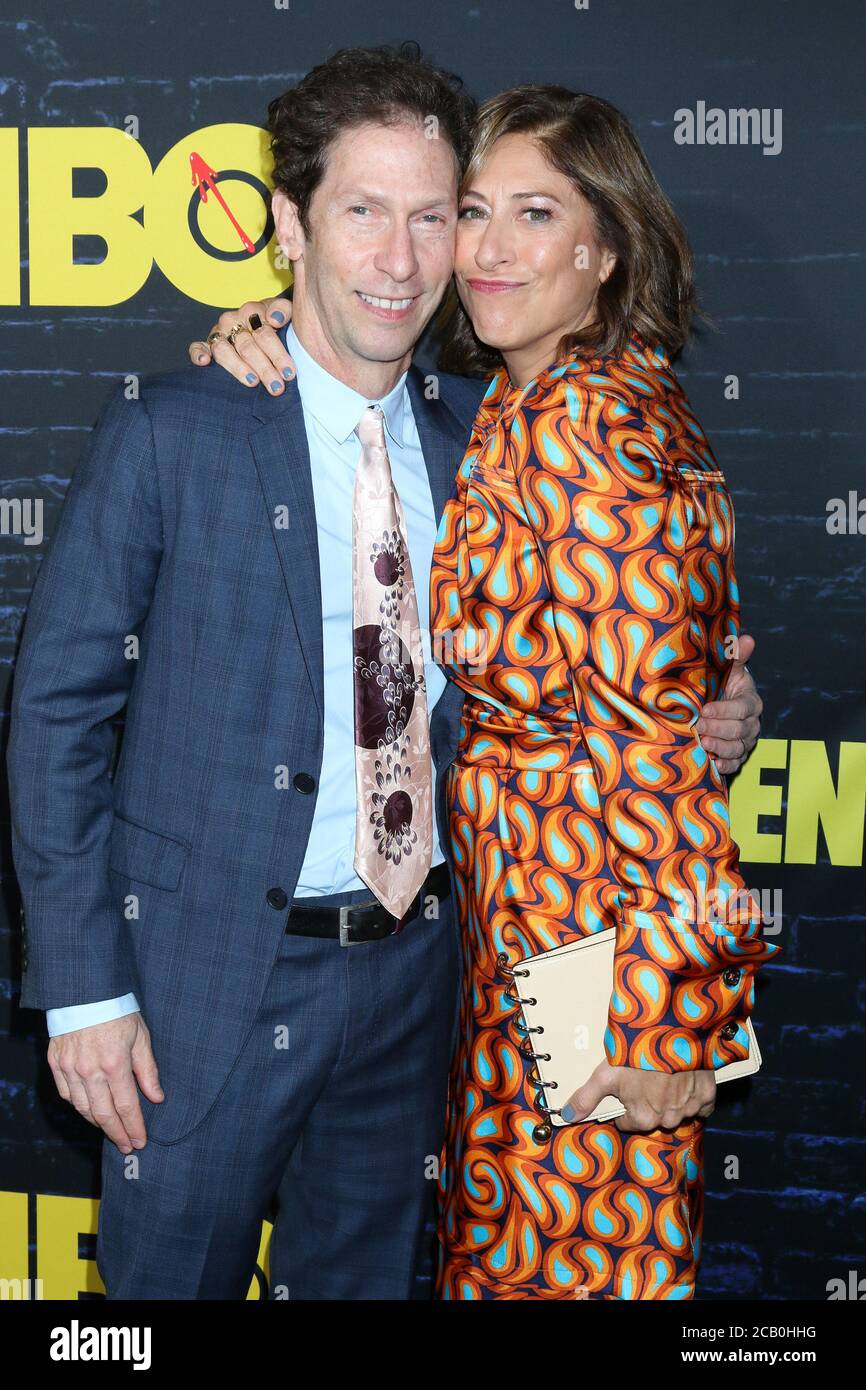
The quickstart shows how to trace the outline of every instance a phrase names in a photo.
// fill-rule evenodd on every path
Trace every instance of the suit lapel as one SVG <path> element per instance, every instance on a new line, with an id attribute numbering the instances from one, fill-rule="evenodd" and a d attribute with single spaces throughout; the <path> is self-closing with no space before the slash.
<path id="1" fill-rule="evenodd" d="M 456 473 L 468 443 L 469 434 L 466 428 L 439 399 L 430 400 L 425 397 L 425 379 L 420 369 L 411 365 L 407 377 L 407 385 L 429 481 L 437 526 L 441 520 L 442 512 L 453 487 Z"/>
<path id="2" fill-rule="evenodd" d="M 281 396 L 273 398 L 260 389 L 256 394 L 252 412 L 261 425 L 251 433 L 250 440 L 271 524 L 272 533 L 288 595 L 298 639 L 320 714 L 324 720 L 324 691 L 321 584 L 316 518 L 310 459 L 302 406 L 296 381 L 292 381 Z M 279 507 L 288 511 L 288 526 L 279 528 L 275 524 Z"/>

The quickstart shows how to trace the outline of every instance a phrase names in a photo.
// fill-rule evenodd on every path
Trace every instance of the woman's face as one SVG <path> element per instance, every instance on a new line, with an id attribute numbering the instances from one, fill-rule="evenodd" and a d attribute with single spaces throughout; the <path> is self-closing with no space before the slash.
<path id="1" fill-rule="evenodd" d="M 480 340 L 503 353 L 514 384 L 525 385 L 554 361 L 559 338 L 592 320 L 598 287 L 612 271 L 616 258 L 596 242 L 590 205 L 565 176 L 552 168 L 533 138 L 519 134 L 500 136 L 459 204 L 455 276 L 458 293 Z"/>

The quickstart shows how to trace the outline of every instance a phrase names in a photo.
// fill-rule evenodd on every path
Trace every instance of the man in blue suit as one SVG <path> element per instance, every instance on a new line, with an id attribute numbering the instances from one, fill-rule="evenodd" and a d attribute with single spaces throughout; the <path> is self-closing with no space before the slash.
<path id="1" fill-rule="evenodd" d="M 352 679 L 351 493 L 360 446 L 354 428 L 370 402 L 381 405 L 394 484 L 403 504 L 422 627 L 427 626 L 430 558 L 439 517 L 464 450 L 484 384 L 441 375 L 432 394 L 410 356 L 451 278 L 458 180 L 472 108 L 456 81 L 409 54 L 375 50 L 338 54 L 271 105 L 277 238 L 294 265 L 293 323 L 285 338 L 298 374 L 281 393 L 244 392 L 227 374 L 187 370 L 143 380 L 134 400 L 121 386 L 110 397 L 74 478 L 30 605 L 15 681 L 9 754 L 15 858 L 25 909 L 23 1006 L 48 1009 L 49 1060 L 61 1094 L 105 1133 L 97 1264 L 111 1299 L 243 1299 L 255 1265 L 263 1217 L 279 1194 L 270 1258 L 272 1296 L 314 1299 L 409 1298 L 424 1269 L 456 1014 L 459 957 L 442 785 L 457 744 L 461 700 L 426 653 L 437 833 L 429 878 L 399 924 L 354 873 L 355 809 Z M 125 739 L 113 774 L 111 721 L 126 704 Z"/>

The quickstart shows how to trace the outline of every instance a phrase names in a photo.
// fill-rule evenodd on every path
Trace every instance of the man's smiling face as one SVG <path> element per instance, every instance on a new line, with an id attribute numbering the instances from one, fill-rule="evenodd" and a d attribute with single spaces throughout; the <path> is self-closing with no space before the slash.
<path id="1" fill-rule="evenodd" d="M 368 362 L 408 365 L 414 346 L 439 304 L 453 272 L 456 223 L 458 164 L 448 140 L 428 137 L 422 124 L 407 122 L 396 125 L 364 124 L 341 133 L 328 148 L 325 174 L 311 198 L 308 219 L 311 234 L 307 238 L 285 193 L 274 194 L 274 208 L 279 242 L 294 262 L 296 323 L 309 339 L 314 321 L 328 349 L 341 361 L 356 357 Z"/>

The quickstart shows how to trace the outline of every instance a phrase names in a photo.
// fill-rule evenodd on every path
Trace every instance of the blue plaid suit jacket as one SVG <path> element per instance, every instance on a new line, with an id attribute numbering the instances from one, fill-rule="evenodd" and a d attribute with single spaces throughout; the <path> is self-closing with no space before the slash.
<path id="1" fill-rule="evenodd" d="M 142 1100 L 149 1132 L 166 1142 L 184 1136 L 210 1108 L 245 1042 L 283 935 L 286 912 L 270 905 L 269 890 L 280 887 L 290 902 L 302 865 L 317 798 L 292 785 L 297 772 L 320 775 L 323 713 L 322 629 L 316 518 L 301 401 L 295 381 L 278 398 L 242 387 L 224 373 L 192 368 L 142 379 L 138 399 L 127 400 L 122 385 L 110 395 L 75 473 L 31 598 L 16 668 L 8 755 L 15 859 L 24 912 L 22 1006 L 61 1008 L 135 992 L 151 1034 L 166 1099 L 159 1107 Z M 484 382 L 439 374 L 439 399 L 426 400 L 424 376 L 413 366 L 407 379 L 438 520 L 465 449 Z M 456 750 L 462 695 L 450 682 L 430 717 L 433 753 L 439 773 L 437 814 L 443 851 L 448 852 L 442 776 Z M 121 756 L 112 776 L 113 720 L 127 706 Z"/>

